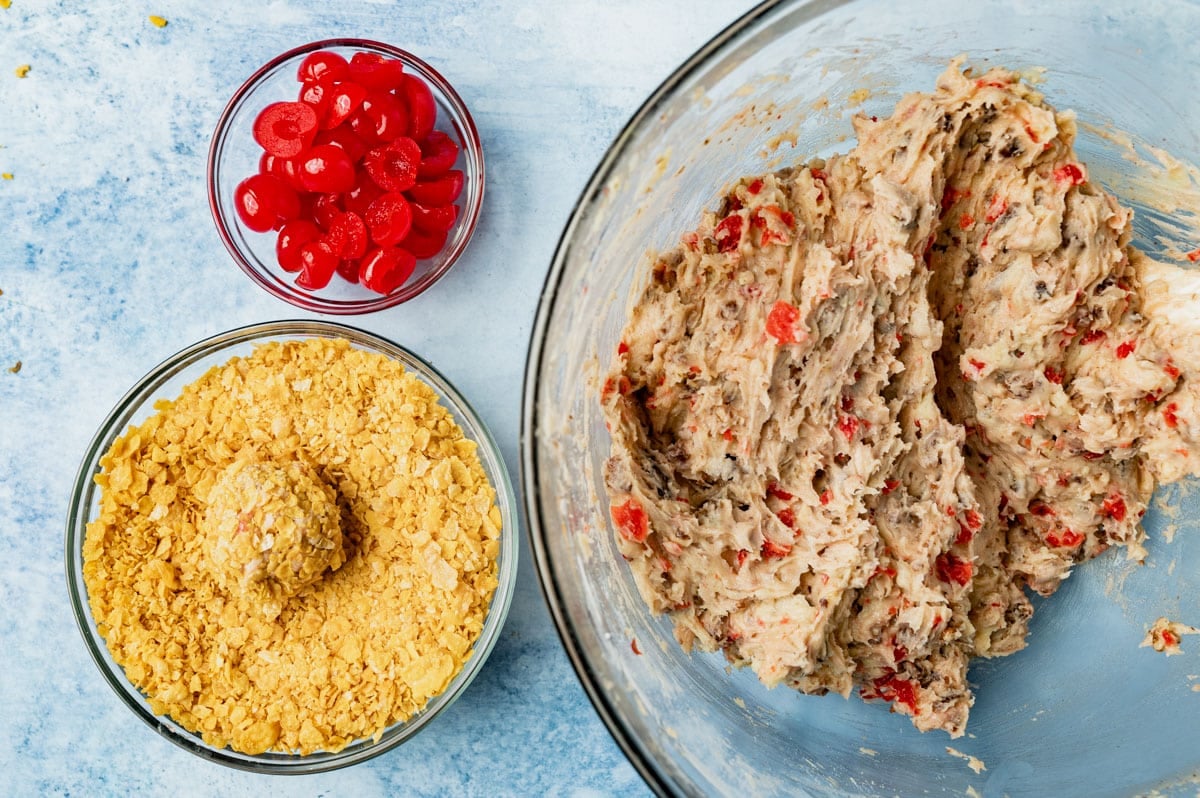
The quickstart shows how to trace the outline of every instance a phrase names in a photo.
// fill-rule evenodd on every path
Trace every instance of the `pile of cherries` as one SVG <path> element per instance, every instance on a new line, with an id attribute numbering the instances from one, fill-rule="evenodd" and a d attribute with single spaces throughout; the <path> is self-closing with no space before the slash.
<path id="1" fill-rule="evenodd" d="M 454 168 L 459 148 L 453 138 L 435 128 L 438 105 L 423 79 L 404 71 L 402 62 L 375 53 L 357 52 L 349 60 L 331 50 L 309 53 L 297 70 L 301 88 L 298 101 L 271 103 L 258 114 L 253 125 L 254 138 L 263 149 L 258 172 L 242 181 L 234 191 L 235 208 L 245 227 L 258 232 L 277 231 L 276 254 L 281 269 L 297 274 L 296 284 L 309 291 L 324 288 L 336 273 L 375 292 L 388 295 L 412 277 L 418 259 L 433 258 L 443 248 L 460 209 L 455 203 L 465 185 L 463 171 Z"/>

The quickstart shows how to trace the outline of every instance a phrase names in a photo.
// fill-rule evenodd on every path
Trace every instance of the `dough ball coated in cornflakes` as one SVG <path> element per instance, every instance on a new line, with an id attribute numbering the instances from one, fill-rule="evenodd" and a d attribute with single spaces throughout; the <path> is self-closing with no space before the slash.
<path id="1" fill-rule="evenodd" d="M 237 460 L 218 476 L 210 493 L 204 520 L 210 570 L 218 583 L 232 593 L 242 595 L 259 604 L 265 616 L 277 617 L 287 599 L 322 578 L 327 570 L 336 570 L 346 560 L 336 493 L 310 466 L 298 461 L 282 464 Z"/>

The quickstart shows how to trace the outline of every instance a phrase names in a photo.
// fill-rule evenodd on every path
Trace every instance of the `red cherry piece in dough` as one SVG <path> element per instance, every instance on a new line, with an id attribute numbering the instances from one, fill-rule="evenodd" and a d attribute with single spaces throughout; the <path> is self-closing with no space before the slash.
<path id="1" fill-rule="evenodd" d="M 367 228 L 363 220 L 358 214 L 350 212 L 342 212 L 335 215 L 329 224 L 327 239 L 340 259 L 359 259 L 365 254 L 368 244 L 368 233 Z"/>
<path id="2" fill-rule="evenodd" d="M 433 130 L 436 121 L 437 111 L 437 105 L 432 93 L 427 84 L 420 78 L 414 75 L 405 75 L 402 86 L 402 90 L 410 118 L 410 135 L 414 138 L 420 140 L 426 138 Z"/>
<path id="3" fill-rule="evenodd" d="M 406 191 L 406 195 L 413 201 L 426 206 L 439 206 L 452 204 L 461 193 L 464 182 L 464 176 L 462 170 L 450 170 L 440 177 L 426 181 L 420 181 Z"/>
<path id="4" fill-rule="evenodd" d="M 303 83 L 315 81 L 340 81 L 345 79 L 349 73 L 348 63 L 344 57 L 339 54 L 329 51 L 316 51 L 306 56 L 301 63 L 297 72 L 297 80 Z"/>
<path id="5" fill-rule="evenodd" d="M 340 147 L 332 144 L 314 145 L 303 157 L 299 165 L 299 177 L 304 188 L 310 191 L 327 193 L 348 191 L 353 187 L 355 180 L 355 167 L 347 152 Z"/>
<path id="6" fill-rule="evenodd" d="M 299 215 L 301 209 L 298 197 L 294 191 L 275 176 L 263 174 L 254 174 L 239 183 L 234 192 L 234 202 L 236 211 L 239 217 L 248 228 L 257 232 L 265 232 L 272 229 L 282 221 L 286 221 Z"/>
<path id="7" fill-rule="evenodd" d="M 255 119 L 253 127 L 253 136 L 262 148 L 273 155 L 290 158 L 299 155 L 310 143 L 317 127 L 317 115 L 312 106 L 302 102 L 276 102 L 265 107 Z"/>
<path id="8" fill-rule="evenodd" d="M 300 250 L 304 245 L 317 240 L 321 237 L 322 233 L 315 223 L 306 219 L 296 219 L 284 225 L 279 231 L 276 243 L 276 250 L 277 260 L 281 268 L 288 272 L 297 272 L 302 268 Z"/>
<path id="9" fill-rule="evenodd" d="M 332 129 L 338 127 L 359 109 L 367 94 L 367 90 L 364 86 L 351 82 L 344 82 L 336 85 L 328 96 L 324 114 L 321 119 L 320 126 L 324 129 Z"/>
<path id="10" fill-rule="evenodd" d="M 386 295 L 403 285 L 411 276 L 415 269 L 416 258 L 409 252 L 400 247 L 373 249 L 362 261 L 360 267 L 360 280 L 364 286 L 378 293 Z"/>
<path id="11" fill-rule="evenodd" d="M 325 239 L 319 239 L 304 245 L 300 248 L 299 259 L 301 263 L 301 271 L 296 281 L 296 285 L 309 290 L 324 288 L 329 282 L 338 264 L 338 259 L 331 245 Z"/>
<path id="12" fill-rule="evenodd" d="M 412 212 L 414 229 L 428 233 L 444 233 L 452 227 L 457 218 L 459 208 L 455 205 L 450 205 L 428 208 L 412 201 L 410 204 Z"/>
<path id="13" fill-rule="evenodd" d="M 371 179 L 385 191 L 404 192 L 416 184 L 421 155 L 419 146 L 413 139 L 406 137 L 399 137 L 386 146 L 371 150 L 364 156 L 363 164 Z"/>
<path id="14" fill-rule="evenodd" d="M 458 156 L 459 148 L 456 142 L 448 135 L 441 131 L 432 131 L 420 144 L 422 155 L 422 161 L 418 171 L 418 178 L 427 179 L 439 176 L 452 168 Z"/>
<path id="15" fill-rule="evenodd" d="M 344 209 L 364 217 L 371 203 L 385 192 L 377 186 L 364 169 L 360 169 L 357 174 L 355 186 L 343 196 Z"/>
<path id="16" fill-rule="evenodd" d="M 383 91 L 369 92 L 363 101 L 359 110 L 354 116 L 352 122 L 355 132 L 366 137 L 372 137 L 379 142 L 389 142 L 408 133 L 410 125 L 409 112 L 402 99 L 389 92 Z"/>
<path id="17" fill-rule="evenodd" d="M 317 133 L 313 140 L 313 145 L 331 144 L 341 147 L 355 164 L 360 161 L 369 147 L 348 128 L 344 126 L 339 126 L 329 130 L 323 130 Z"/>
<path id="18" fill-rule="evenodd" d="M 435 256 L 444 248 L 447 238 L 447 231 L 433 232 L 426 232 L 413 229 L 403 241 L 403 246 L 419 259 L 427 259 Z"/>
<path id="19" fill-rule="evenodd" d="M 390 247 L 398 243 L 408 235 L 411 228 L 412 212 L 408 202 L 402 194 L 388 192 L 382 195 L 371 203 L 365 216 L 365 221 L 369 229 L 371 239 L 381 247 Z"/>
<path id="20" fill-rule="evenodd" d="M 402 84 L 404 76 L 403 66 L 400 61 L 375 53 L 361 52 L 354 54 L 349 62 L 348 75 L 349 79 L 370 89 L 388 91 L 399 88 Z"/>

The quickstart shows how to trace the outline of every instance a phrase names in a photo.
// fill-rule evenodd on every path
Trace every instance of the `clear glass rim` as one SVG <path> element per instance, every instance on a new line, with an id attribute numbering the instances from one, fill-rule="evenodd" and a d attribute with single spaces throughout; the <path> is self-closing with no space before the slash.
<path id="1" fill-rule="evenodd" d="M 540 586 L 566 653 L 588 697 L 612 737 L 651 790 L 660 796 L 684 794 L 683 786 L 640 743 L 627 718 L 607 694 L 603 682 L 586 657 L 567 611 L 553 556 L 545 538 L 542 481 L 535 449 L 539 423 L 539 379 L 546 354 L 547 332 L 577 233 L 589 208 L 598 203 L 618 161 L 635 136 L 654 123 L 661 106 L 674 91 L 707 63 L 715 53 L 784 6 L 794 6 L 793 13 L 803 13 L 802 20 L 814 19 L 829 10 L 846 4 L 854 0 L 766 0 L 724 28 L 672 72 L 648 97 L 621 130 L 606 151 L 575 204 L 558 243 L 545 280 L 530 338 L 523 389 L 520 435 L 521 467 L 520 476 L 528 533 Z"/>
<path id="2" fill-rule="evenodd" d="M 353 315 L 375 312 L 401 304 L 421 294 L 441 278 L 461 257 L 473 237 L 482 207 L 486 180 L 482 142 L 475 122 L 465 103 L 453 87 L 436 69 L 414 54 L 385 43 L 361 38 L 331 38 L 301 45 L 275 56 L 252 73 L 234 93 L 219 117 L 210 142 L 206 166 L 206 176 L 209 207 L 218 233 L 228 252 L 241 270 L 268 293 L 297 307 L 312 311 L 336 315 Z M 469 160 L 478 176 L 464 188 L 463 233 L 449 250 L 440 254 L 438 264 L 411 283 L 388 295 L 362 300 L 335 300 L 321 297 L 267 277 L 240 245 L 230 230 L 231 222 L 219 195 L 218 176 L 221 171 L 221 161 L 231 121 L 263 79 L 284 63 L 318 50 L 341 47 L 377 52 L 400 60 L 438 90 L 445 98 L 464 139 L 463 157 Z"/>
<path id="3" fill-rule="evenodd" d="M 316 320 L 286 320 L 244 326 L 206 338 L 165 359 L 135 384 L 116 404 L 94 435 L 77 472 L 68 506 L 65 541 L 65 563 L 68 591 L 73 614 L 89 654 L 111 688 L 140 719 L 172 743 L 203 758 L 240 770 L 274 774 L 308 774 L 340 769 L 375 757 L 414 737 L 466 690 L 484 665 L 505 624 L 515 589 L 518 566 L 519 534 L 516 497 L 498 445 L 473 407 L 432 364 L 404 347 L 377 335 L 345 324 Z M 108 661 L 106 644 L 95 627 L 82 574 L 82 546 L 96 487 L 93 479 L 102 456 L 146 400 L 171 379 L 200 360 L 234 346 L 280 337 L 295 339 L 314 337 L 342 338 L 394 358 L 434 389 L 448 409 L 467 422 L 464 432 L 478 444 L 479 455 L 495 484 L 496 504 L 502 515 L 501 547 L 497 560 L 497 584 L 480 634 L 466 663 L 446 689 L 410 720 L 390 727 L 377 743 L 362 739 L 336 753 L 320 752 L 304 756 L 276 753 L 253 755 L 211 747 L 170 720 L 153 714 L 138 698 L 142 695 L 125 677 L 122 670 Z"/>

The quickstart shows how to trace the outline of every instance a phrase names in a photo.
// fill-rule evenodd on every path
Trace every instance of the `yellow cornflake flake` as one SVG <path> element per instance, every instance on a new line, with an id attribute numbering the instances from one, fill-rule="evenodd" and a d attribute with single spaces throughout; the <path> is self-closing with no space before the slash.
<path id="1" fill-rule="evenodd" d="M 150 15 L 148 18 L 151 24 L 159 28 L 165 28 L 168 24 L 168 20 L 162 16 L 154 15 Z"/>
<path id="2" fill-rule="evenodd" d="M 7 180 L 13 180 L 14 178 L 13 173 L 8 172 L 0 173 L 0 178 Z"/>
<path id="3" fill-rule="evenodd" d="M 82 560 L 91 612 L 111 654 L 153 708 L 214 745 L 248 753 L 338 751 L 357 740 L 377 739 L 389 725 L 409 719 L 447 686 L 472 655 L 496 587 L 501 522 L 494 491 L 474 449 L 432 388 L 386 356 L 356 349 L 343 339 L 271 342 L 208 371 L 136 428 L 129 427 L 101 459 L 99 515 L 86 528 Z M 265 563 L 231 570 L 217 560 L 231 556 L 228 522 L 258 537 Z M 235 504 L 257 492 L 243 489 L 241 462 L 266 464 L 251 481 L 271 482 L 277 489 L 256 506 L 271 513 L 243 513 Z M 268 594 L 237 579 L 279 578 L 287 573 L 290 587 Z M 340 536 L 315 514 L 324 506 L 336 506 Z M 307 563 L 320 566 L 315 581 L 295 580 Z M 279 544 L 296 523 L 305 527 L 304 539 Z M 308 476 L 279 471 L 300 463 Z"/>
<path id="4" fill-rule="evenodd" d="M 31 70 L 31 65 L 27 64 L 24 64 L 17 67 L 15 71 L 16 78 L 25 78 Z"/>
<path id="5" fill-rule="evenodd" d="M 11 5 L 11 0 L 0 0 L 0 8 L 4 9 L 8 9 Z"/>
<path id="6" fill-rule="evenodd" d="M 22 361 L 18 360 L 15 364 L 8 369 L 10 373 L 14 374 L 19 373 L 22 367 Z"/>

